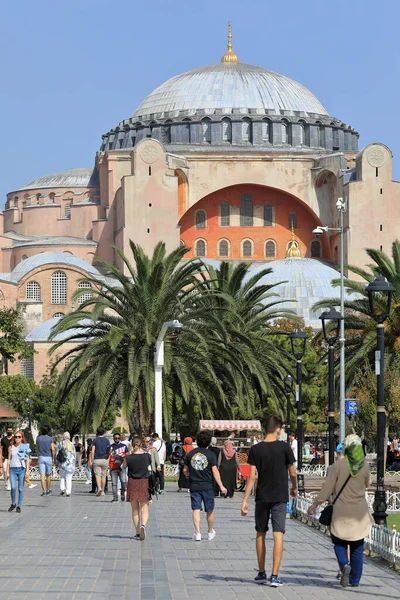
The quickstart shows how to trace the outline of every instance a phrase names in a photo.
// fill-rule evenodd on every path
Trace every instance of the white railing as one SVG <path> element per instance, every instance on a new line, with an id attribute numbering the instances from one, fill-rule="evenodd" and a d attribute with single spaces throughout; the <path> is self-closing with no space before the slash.
<path id="1" fill-rule="evenodd" d="M 164 469 L 164 473 L 165 477 L 171 477 L 179 475 L 179 465 L 167 464 L 165 464 Z"/>
<path id="2" fill-rule="evenodd" d="M 82 481 L 87 479 L 86 475 L 86 471 L 84 466 L 80 466 L 75 469 L 73 476 L 73 480 L 78 480 Z M 29 474 L 29 478 L 35 481 L 40 479 L 40 476 L 38 466 L 30 467 Z M 51 475 L 52 480 L 59 480 L 59 474 L 53 466 L 52 473 L 52 477 Z M 91 479 L 91 473 L 89 477 Z"/>
<path id="3" fill-rule="evenodd" d="M 373 524 L 369 535 L 365 539 L 365 547 L 369 554 L 374 554 L 379 556 L 388 561 L 393 565 L 400 565 L 400 532 L 395 531 L 384 527 Z M 293 509 L 293 516 L 305 523 L 310 524 L 325 532 L 329 529 L 319 524 L 319 517 L 323 507 L 319 507 L 311 516 L 307 515 L 307 511 L 313 502 L 312 497 L 296 497 Z"/>

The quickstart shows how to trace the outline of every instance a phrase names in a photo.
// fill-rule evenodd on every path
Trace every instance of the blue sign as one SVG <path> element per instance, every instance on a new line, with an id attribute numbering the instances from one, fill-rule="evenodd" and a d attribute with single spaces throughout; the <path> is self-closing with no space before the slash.
<path id="1" fill-rule="evenodd" d="M 346 414 L 349 415 L 355 415 L 358 413 L 358 409 L 357 402 L 356 400 L 346 400 L 345 405 Z"/>

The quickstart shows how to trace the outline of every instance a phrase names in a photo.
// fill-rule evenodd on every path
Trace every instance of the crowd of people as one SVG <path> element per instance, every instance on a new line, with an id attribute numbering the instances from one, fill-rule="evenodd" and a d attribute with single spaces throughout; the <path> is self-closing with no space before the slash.
<path id="1" fill-rule="evenodd" d="M 157 433 L 143 438 L 134 436 L 128 441 L 122 433 L 114 433 L 112 443 L 106 438 L 104 427 L 99 427 L 95 438 L 87 441 L 86 449 L 77 436 L 71 443 L 70 433 L 66 432 L 57 438 L 51 437 L 49 427 L 44 427 L 35 441 L 43 496 L 50 496 L 53 468 L 58 469 L 60 477 L 60 496 L 70 497 L 72 489 L 72 476 L 77 465 L 85 465 L 87 481 L 93 485 L 91 492 L 102 497 L 106 492 L 109 471 L 111 479 L 113 502 L 126 501 L 130 503 L 136 540 L 145 540 L 152 496 L 157 493 L 164 494 L 164 468 L 167 458 L 179 468 L 178 491 L 189 490 L 195 542 L 201 542 L 201 510 L 205 513 L 207 524 L 207 540 L 212 541 L 216 536 L 214 511 L 216 497 L 220 495 L 228 499 L 233 497 L 239 465 L 237 453 L 230 439 L 225 440 L 221 449 L 209 431 L 199 431 L 195 442 L 188 436 L 183 442 L 165 443 Z M 280 416 L 270 416 L 265 424 L 266 436 L 263 441 L 254 440 L 248 455 L 249 473 L 241 506 L 241 516 L 248 516 L 250 495 L 255 489 L 255 520 L 258 573 L 254 580 L 259 584 L 268 583 L 273 587 L 282 586 L 279 571 L 283 553 L 287 503 L 290 495 L 293 500 L 297 495 L 297 442 L 294 436 L 289 436 L 287 443 L 280 440 L 283 425 Z M 337 461 L 330 468 L 321 491 L 309 510 L 310 514 L 321 504 L 330 499 L 333 503 L 331 536 L 339 568 L 339 575 L 342 586 L 359 586 L 363 564 L 363 546 L 372 524 L 372 519 L 364 496 L 371 479 L 361 439 L 351 434 L 336 450 Z M 26 478 L 29 474 L 31 449 L 26 442 L 22 431 L 15 431 L 10 427 L 1 442 L 0 469 L 11 492 L 11 505 L 9 511 L 21 512 Z M 274 547 L 271 575 L 268 579 L 265 570 L 266 550 L 266 535 L 271 521 Z"/>

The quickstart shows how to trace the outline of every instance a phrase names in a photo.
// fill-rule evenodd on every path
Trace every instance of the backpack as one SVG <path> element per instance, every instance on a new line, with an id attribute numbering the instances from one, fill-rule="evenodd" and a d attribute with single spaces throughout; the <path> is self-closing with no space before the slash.
<path id="1" fill-rule="evenodd" d="M 184 453 L 182 448 L 179 446 L 177 446 L 174 451 L 171 457 L 171 463 L 174 464 L 181 464 L 181 461 Z"/>
<path id="2" fill-rule="evenodd" d="M 56 456 L 57 461 L 61 464 L 67 461 L 67 452 L 64 446 L 62 445 L 58 451 L 57 455 Z"/>

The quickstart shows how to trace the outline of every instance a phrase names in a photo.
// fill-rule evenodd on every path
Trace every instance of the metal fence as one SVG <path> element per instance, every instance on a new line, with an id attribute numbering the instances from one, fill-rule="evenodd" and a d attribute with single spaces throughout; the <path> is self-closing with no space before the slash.
<path id="1" fill-rule="evenodd" d="M 369 554 L 377 555 L 394 565 L 400 565 L 400 532 L 399 532 L 374 524 L 371 529 L 370 534 L 365 539 L 365 547 Z M 313 526 L 324 532 L 328 532 L 328 528 L 319 524 L 319 516 L 324 506 L 320 506 L 311 516 L 307 516 L 307 511 L 313 502 L 313 498 L 308 496 L 302 497 L 298 496 L 295 501 L 293 508 L 293 516 L 303 522 Z"/>

